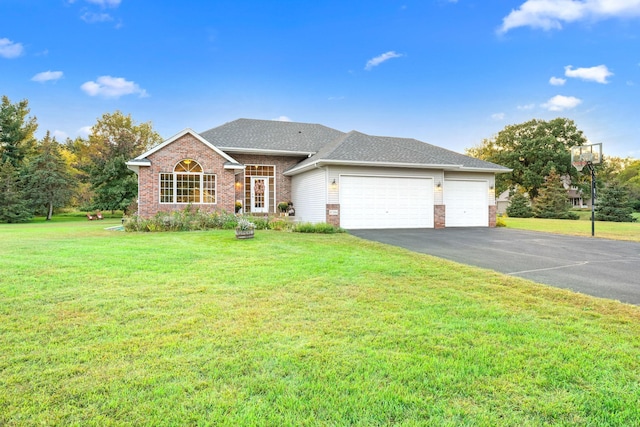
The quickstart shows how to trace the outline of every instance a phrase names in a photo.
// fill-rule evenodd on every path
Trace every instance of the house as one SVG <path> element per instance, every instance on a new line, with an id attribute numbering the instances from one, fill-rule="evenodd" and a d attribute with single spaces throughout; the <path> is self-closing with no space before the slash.
<path id="1" fill-rule="evenodd" d="M 200 133 L 186 129 L 127 163 L 128 168 L 137 173 L 139 186 L 138 215 L 148 218 L 160 211 L 179 210 L 190 204 L 206 211 L 222 209 L 232 213 L 238 200 L 247 214 L 268 214 L 277 212 L 277 203 L 293 202 L 296 220 L 315 223 L 326 222 L 349 229 L 366 228 L 438 228 L 464 226 L 494 226 L 496 215 L 494 187 L 496 173 L 510 172 L 508 168 L 470 157 L 413 139 L 373 136 L 354 131 L 346 133 L 318 124 L 245 119 L 239 119 Z"/>

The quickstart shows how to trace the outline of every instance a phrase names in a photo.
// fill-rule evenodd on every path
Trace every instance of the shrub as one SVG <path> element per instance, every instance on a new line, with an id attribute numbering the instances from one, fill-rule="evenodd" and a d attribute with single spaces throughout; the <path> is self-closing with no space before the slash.
<path id="1" fill-rule="evenodd" d="M 345 230 L 326 223 L 318 223 L 314 224 L 310 223 L 300 223 L 295 225 L 292 231 L 303 233 L 321 233 L 326 234 L 341 233 Z"/>
<path id="2" fill-rule="evenodd" d="M 496 221 L 496 227 L 506 227 L 506 223 L 504 217 L 500 216 L 497 216 Z"/>

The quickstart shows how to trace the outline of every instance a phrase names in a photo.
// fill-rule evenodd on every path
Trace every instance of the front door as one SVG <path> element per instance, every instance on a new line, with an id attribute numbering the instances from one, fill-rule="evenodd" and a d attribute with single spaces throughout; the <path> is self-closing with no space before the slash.
<path id="1" fill-rule="evenodd" d="M 269 213 L 269 177 L 251 177 L 251 213 Z"/>

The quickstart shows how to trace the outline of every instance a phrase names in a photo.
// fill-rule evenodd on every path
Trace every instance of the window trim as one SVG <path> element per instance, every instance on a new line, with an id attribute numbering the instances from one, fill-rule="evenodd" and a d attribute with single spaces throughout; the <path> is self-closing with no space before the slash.
<path id="1" fill-rule="evenodd" d="M 184 159 L 176 163 L 172 172 L 161 172 L 158 174 L 159 184 L 159 204 L 176 204 L 185 205 L 189 204 L 206 205 L 213 205 L 217 204 L 218 195 L 217 186 L 217 174 L 213 174 L 205 173 L 200 163 L 192 159 Z M 185 186 L 178 187 L 179 182 L 187 184 L 186 189 L 189 193 L 196 190 L 198 200 L 195 199 L 195 194 L 179 194 L 179 190 L 185 190 Z M 189 201 L 178 201 L 179 195 L 182 200 L 186 197 L 194 199 Z M 198 172 L 189 171 L 184 169 L 195 169 L 198 167 Z M 208 197 L 214 201 L 206 201 L 208 192 Z M 187 168 L 182 164 L 186 161 Z M 191 162 L 194 162 L 194 166 L 190 167 Z M 194 186 L 189 186 L 189 184 L 197 184 Z M 176 171 L 179 167 L 181 171 Z M 167 201 L 168 197 L 172 200 Z M 213 195 L 209 195 L 212 191 Z"/>

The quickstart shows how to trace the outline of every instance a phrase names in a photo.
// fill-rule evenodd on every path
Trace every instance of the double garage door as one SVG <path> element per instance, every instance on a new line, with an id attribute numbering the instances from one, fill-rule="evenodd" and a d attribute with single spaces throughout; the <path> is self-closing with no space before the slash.
<path id="1" fill-rule="evenodd" d="M 434 228 L 434 181 L 430 178 L 369 176 L 349 176 L 343 175 L 340 179 L 340 222 L 342 227 L 348 229 L 413 228 Z M 444 182 L 443 197 L 445 208 L 445 227 L 455 227 L 488 226 L 488 190 L 486 181 L 478 181 L 446 179 Z"/>
<path id="2" fill-rule="evenodd" d="M 433 178 L 367 176 L 347 176 L 343 175 L 340 179 L 340 219 L 341 227 L 348 229 L 412 228 L 434 228 L 434 195 Z"/>

